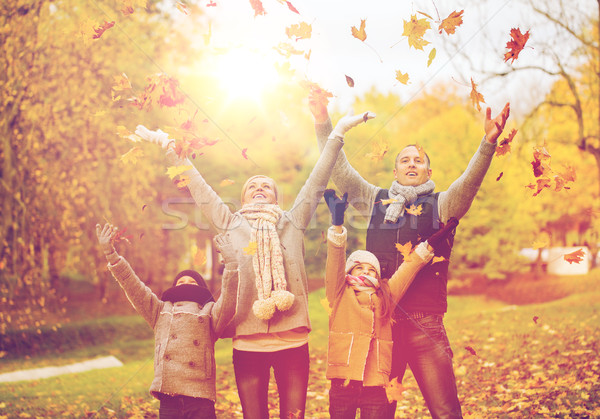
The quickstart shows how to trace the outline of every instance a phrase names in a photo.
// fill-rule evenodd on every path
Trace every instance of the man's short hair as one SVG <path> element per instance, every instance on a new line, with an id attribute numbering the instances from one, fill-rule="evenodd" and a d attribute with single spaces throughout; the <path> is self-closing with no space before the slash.
<path id="1" fill-rule="evenodd" d="M 424 149 L 416 144 L 410 144 L 406 146 L 396 155 L 394 168 L 396 168 L 400 154 L 403 150 L 409 147 L 414 147 L 418 149 L 419 150 L 423 150 L 427 164 L 427 168 L 430 169 L 430 159 L 428 155 L 424 150 Z"/>

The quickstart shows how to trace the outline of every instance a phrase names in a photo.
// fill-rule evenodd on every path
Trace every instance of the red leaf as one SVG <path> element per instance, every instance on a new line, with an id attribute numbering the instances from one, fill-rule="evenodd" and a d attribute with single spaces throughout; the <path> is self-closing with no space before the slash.
<path id="1" fill-rule="evenodd" d="M 255 13 L 255 17 L 259 15 L 264 15 L 267 13 L 266 12 L 261 1 L 262 0 L 250 0 L 250 3 Z"/>
<path id="2" fill-rule="evenodd" d="M 247 148 L 244 148 L 242 151 L 242 156 L 246 159 L 248 160 L 247 152 Z"/>
<path id="3" fill-rule="evenodd" d="M 346 75 L 345 74 L 346 81 L 349 86 L 350 87 L 354 87 L 354 80 L 350 77 Z"/>
<path id="4" fill-rule="evenodd" d="M 483 95 L 477 91 L 477 83 L 476 85 L 471 77 L 471 79 L 472 89 L 470 95 L 470 97 L 472 101 L 474 107 L 476 107 L 478 112 L 481 111 L 481 107 L 480 103 L 485 103 L 485 101 Z"/>
<path id="5" fill-rule="evenodd" d="M 291 11 L 295 13 L 300 14 L 298 10 L 288 1 L 286 0 L 286 3 L 288 7 Z"/>
<path id="6" fill-rule="evenodd" d="M 564 255 L 564 260 L 568 262 L 569 264 L 576 263 L 580 263 L 583 259 L 585 257 L 585 253 L 583 249 L 579 249 L 575 251 Z"/>
<path id="7" fill-rule="evenodd" d="M 518 130 L 514 129 L 513 128 L 508 137 L 505 138 L 499 142 L 496 148 L 496 156 L 501 156 L 506 154 L 510 152 L 511 148 L 510 144 L 513 140 Z"/>
<path id="8" fill-rule="evenodd" d="M 474 356 L 477 356 L 476 352 L 472 347 L 468 346 L 467 346 L 464 348 Z"/>
<path id="9" fill-rule="evenodd" d="M 206 4 L 206 7 L 215 7 L 217 6 L 217 2 L 216 4 L 215 2 L 211 0 L 210 2 Z"/>
<path id="10" fill-rule="evenodd" d="M 99 27 L 94 29 L 95 34 L 91 37 L 94 39 L 97 39 L 101 37 L 105 31 L 113 27 L 115 23 L 115 21 L 110 22 L 104 21 L 104 23 Z"/>
<path id="11" fill-rule="evenodd" d="M 524 47 L 529 37 L 529 31 L 522 34 L 519 28 L 512 28 L 510 34 L 512 39 L 508 42 L 507 42 L 506 46 L 510 51 L 506 52 L 504 58 L 505 63 L 510 59 L 512 59 L 511 64 L 517 59 L 520 53 Z"/>
<path id="12" fill-rule="evenodd" d="M 539 318 L 538 316 L 534 316 L 533 319 L 533 320 L 536 325 Z"/>

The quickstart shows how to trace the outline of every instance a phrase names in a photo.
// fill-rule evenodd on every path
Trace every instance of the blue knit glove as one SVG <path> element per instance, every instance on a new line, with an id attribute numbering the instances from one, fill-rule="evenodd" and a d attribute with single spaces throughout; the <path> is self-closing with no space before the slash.
<path id="1" fill-rule="evenodd" d="M 345 211 L 348 206 L 347 197 L 348 199 L 348 195 L 347 191 L 341 198 L 338 197 L 333 189 L 326 189 L 324 192 L 324 198 L 332 217 L 332 224 L 336 226 L 341 226 L 344 222 L 344 215 Z"/>

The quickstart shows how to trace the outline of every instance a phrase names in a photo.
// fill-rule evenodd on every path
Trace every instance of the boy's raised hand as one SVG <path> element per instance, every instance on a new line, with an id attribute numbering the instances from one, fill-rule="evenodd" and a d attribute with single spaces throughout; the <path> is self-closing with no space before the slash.
<path id="1" fill-rule="evenodd" d="M 226 265 L 230 263 L 238 263 L 237 258 L 237 254 L 232 244 L 230 235 L 227 233 L 220 233 L 214 237 L 214 242 L 217 249 L 221 254 Z"/>
<path id="2" fill-rule="evenodd" d="M 114 237 L 117 232 L 117 228 L 114 227 L 107 222 L 102 228 L 99 224 L 96 224 L 96 232 L 99 243 L 105 255 L 108 255 L 114 252 L 115 250 L 112 243 Z"/>

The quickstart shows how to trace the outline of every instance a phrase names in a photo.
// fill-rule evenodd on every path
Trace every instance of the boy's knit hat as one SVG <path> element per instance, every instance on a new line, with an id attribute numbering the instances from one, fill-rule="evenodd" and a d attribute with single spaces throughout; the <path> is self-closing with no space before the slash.
<path id="1" fill-rule="evenodd" d="M 208 287 L 202 276 L 197 272 L 193 270 L 183 270 L 176 275 L 173 282 L 173 286 L 176 286 L 179 279 L 184 276 L 188 276 L 194 279 L 199 286 L 204 288 L 208 288 Z"/>
<path id="2" fill-rule="evenodd" d="M 369 264 L 375 268 L 377 272 L 378 277 L 381 277 L 380 263 L 376 256 L 372 253 L 368 251 L 364 250 L 357 250 L 352 253 L 347 259 L 345 269 L 346 273 L 350 273 L 351 270 L 357 265 L 361 263 L 365 263 Z"/>

